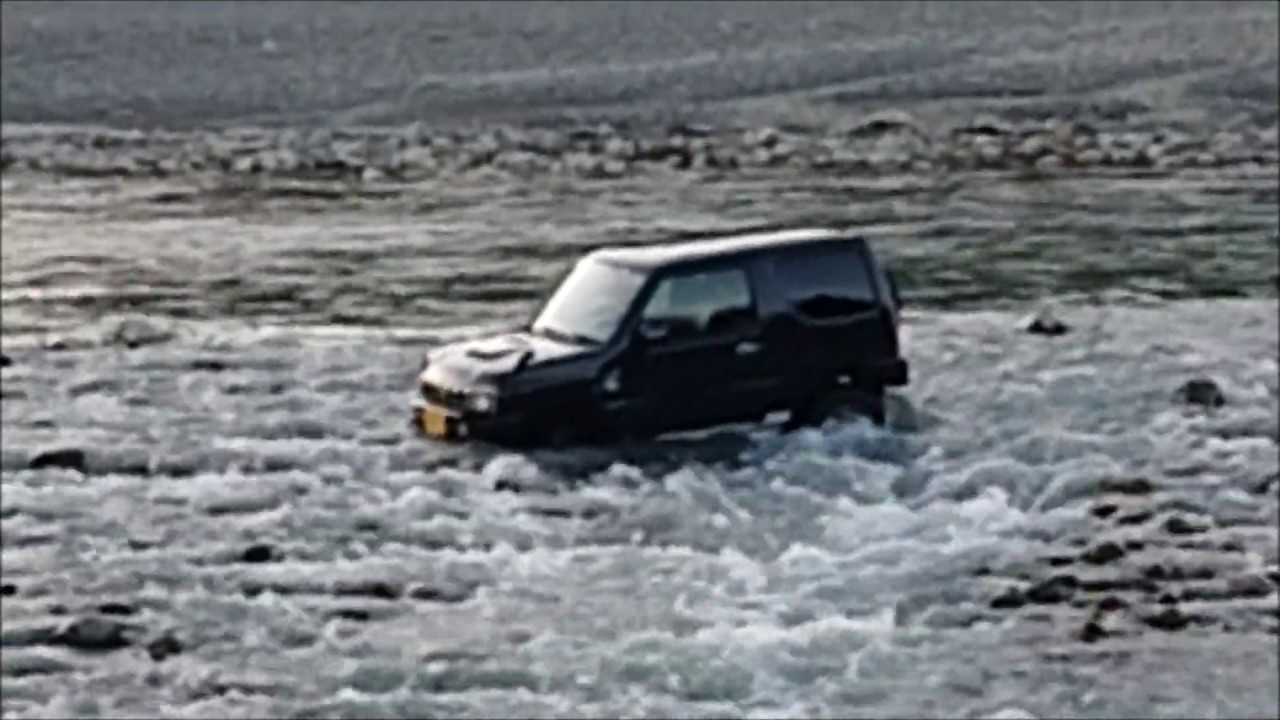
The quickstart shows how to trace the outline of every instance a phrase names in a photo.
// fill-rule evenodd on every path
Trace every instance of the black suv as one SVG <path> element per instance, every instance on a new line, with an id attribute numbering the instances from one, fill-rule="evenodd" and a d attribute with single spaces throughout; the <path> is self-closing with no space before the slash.
<path id="1" fill-rule="evenodd" d="M 790 411 L 790 425 L 813 424 L 840 408 L 851 408 L 883 424 L 885 387 L 906 385 L 909 367 L 901 357 L 898 338 L 900 301 L 892 275 L 877 261 L 865 239 L 822 228 L 741 235 L 663 245 L 599 249 L 579 260 L 527 325 L 518 332 L 441 347 L 427 354 L 419 380 L 423 402 L 414 405 L 414 424 L 429 436 L 448 438 L 482 437 L 503 444 L 552 444 L 647 436 L 743 421 L 760 421 L 773 411 Z"/>

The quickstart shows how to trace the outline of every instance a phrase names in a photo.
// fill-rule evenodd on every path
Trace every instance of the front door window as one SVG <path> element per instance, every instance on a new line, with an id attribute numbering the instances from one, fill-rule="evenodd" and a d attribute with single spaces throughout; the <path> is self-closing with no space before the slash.
<path id="1" fill-rule="evenodd" d="M 716 270 L 669 277 L 659 285 L 642 313 L 642 321 L 646 327 L 654 328 L 669 340 L 695 340 L 733 337 L 745 331 L 754 323 L 755 315 L 749 280 L 744 271 L 734 270 Z"/>

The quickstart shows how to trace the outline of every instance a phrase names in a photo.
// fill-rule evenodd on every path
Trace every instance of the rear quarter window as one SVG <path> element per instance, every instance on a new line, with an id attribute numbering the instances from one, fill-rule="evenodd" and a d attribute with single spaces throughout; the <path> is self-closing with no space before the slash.
<path id="1" fill-rule="evenodd" d="M 775 279 L 780 289 L 783 301 L 793 310 L 805 318 L 816 320 L 832 320 L 852 317 L 876 309 L 879 303 L 870 277 L 860 255 L 851 249 L 822 249 L 776 257 L 773 263 Z"/>

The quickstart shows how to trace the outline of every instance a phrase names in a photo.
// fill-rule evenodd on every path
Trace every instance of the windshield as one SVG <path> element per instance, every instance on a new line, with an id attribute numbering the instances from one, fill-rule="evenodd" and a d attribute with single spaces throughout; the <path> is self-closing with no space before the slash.
<path id="1" fill-rule="evenodd" d="M 603 344 L 611 337 L 645 280 L 645 276 L 638 272 L 586 257 L 579 262 L 556 290 L 531 327 L 533 332 L 564 340 L 589 344 Z"/>

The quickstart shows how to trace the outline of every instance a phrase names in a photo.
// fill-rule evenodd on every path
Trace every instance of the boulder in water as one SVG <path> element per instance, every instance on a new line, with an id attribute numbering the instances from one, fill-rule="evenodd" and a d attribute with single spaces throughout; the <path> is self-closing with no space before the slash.
<path id="1" fill-rule="evenodd" d="M 1184 383 L 1178 390 L 1176 394 L 1177 399 L 1187 404 L 1213 408 L 1224 406 L 1227 400 L 1220 388 L 1213 380 L 1205 378 L 1195 378 Z"/>
<path id="2" fill-rule="evenodd" d="M 1051 309 L 1045 307 L 1024 322 L 1024 330 L 1031 334 L 1052 337 L 1064 335 L 1071 330 L 1069 326 L 1055 315 Z"/>
<path id="3" fill-rule="evenodd" d="M 83 450 L 76 448 L 63 448 L 45 451 L 39 454 L 29 462 L 29 468 L 35 470 L 49 468 L 59 468 L 72 469 L 82 473 L 86 472 L 87 459 L 86 454 Z"/>

